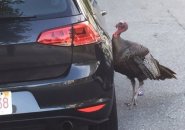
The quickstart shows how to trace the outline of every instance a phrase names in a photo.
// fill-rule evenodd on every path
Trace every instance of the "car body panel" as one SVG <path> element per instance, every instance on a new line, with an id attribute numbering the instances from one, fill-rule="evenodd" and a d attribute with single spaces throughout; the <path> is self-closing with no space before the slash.
<path id="1" fill-rule="evenodd" d="M 58 77 L 66 74 L 69 69 L 71 65 L 72 59 L 72 47 L 65 47 L 49 46 L 36 43 L 38 37 L 40 33 L 51 28 L 61 27 L 65 26 L 70 23 L 71 24 L 81 21 L 84 21 L 84 17 L 81 15 L 77 15 L 79 16 L 74 16 L 66 18 L 61 18 L 45 20 L 18 21 L 11 20 L 9 21 L 1 21 L 0 32 L 2 34 L 0 37 L 0 59 L 1 57 L 0 64 L 0 84 L 10 82 L 19 82 L 24 81 L 37 80 L 49 78 Z M 6 37 L 10 35 L 11 33 L 11 37 Z"/>
<path id="2" fill-rule="evenodd" d="M 81 13 L 77 15 L 63 18 L 38 18 L 11 20 L 6 22 L 6 20 L 0 22 L 0 31 L 3 35 L 0 36 L 0 58 L 2 59 L 0 62 L 0 92 L 7 91 L 11 91 L 12 97 L 13 113 L 9 115 L 0 115 L 0 124 L 1 124 L 8 129 L 8 125 L 13 127 L 20 124 L 26 124 L 29 122 L 37 123 L 55 121 L 59 123 L 67 121 L 78 122 L 77 124 L 96 124 L 108 120 L 112 108 L 114 93 L 114 82 L 113 78 L 114 74 L 113 66 L 112 49 L 111 41 L 106 31 L 103 20 L 100 16 L 96 17 L 93 10 L 95 7 L 85 0 L 77 0 L 76 4 Z M 63 27 L 67 25 L 73 26 L 73 25 L 84 21 L 88 21 L 98 33 L 101 39 L 100 41 L 88 45 L 76 46 L 64 46 L 60 46 L 46 45 L 38 43 L 37 40 L 41 33 L 47 30 Z M 79 112 L 78 109 L 97 105 L 105 104 L 104 108 L 98 111 L 90 113 Z M 25 28 L 21 31 L 15 29 L 20 27 Z M 10 38 L 6 37 L 13 33 Z M 98 12 L 99 9 L 95 10 Z"/>

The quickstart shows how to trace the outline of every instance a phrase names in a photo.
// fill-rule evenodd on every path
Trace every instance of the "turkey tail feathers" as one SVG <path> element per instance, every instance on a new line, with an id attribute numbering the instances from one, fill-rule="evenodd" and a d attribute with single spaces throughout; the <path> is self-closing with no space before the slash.
<path id="1" fill-rule="evenodd" d="M 175 72 L 168 68 L 162 65 L 159 65 L 169 71 L 170 73 L 175 74 L 177 74 Z"/>
<path id="2" fill-rule="evenodd" d="M 159 79 L 161 79 L 161 80 L 174 78 L 177 79 L 175 75 L 176 73 L 170 69 L 162 65 L 159 65 L 159 67 L 161 75 L 160 74 Z"/>
<path id="3" fill-rule="evenodd" d="M 147 78 L 148 78 L 152 80 L 162 80 L 174 78 L 177 79 L 175 75 L 176 73 L 170 69 L 162 65 L 160 65 L 158 61 L 154 59 L 152 55 L 150 53 L 148 54 L 143 58 L 145 59 L 141 59 L 141 58 L 136 56 L 135 58 L 134 56 L 134 60 L 138 65 L 138 66 L 142 72 L 146 77 Z"/>

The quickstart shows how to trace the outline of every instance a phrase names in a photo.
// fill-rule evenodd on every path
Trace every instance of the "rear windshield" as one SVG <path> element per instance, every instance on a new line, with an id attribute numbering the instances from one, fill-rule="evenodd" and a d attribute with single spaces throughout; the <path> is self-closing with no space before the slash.
<path id="1" fill-rule="evenodd" d="M 68 16 L 75 15 L 79 14 L 79 12 L 74 4 L 72 0 L 0 0 L 0 17 L 19 17 L 40 16 L 64 16 L 62 17 Z"/>

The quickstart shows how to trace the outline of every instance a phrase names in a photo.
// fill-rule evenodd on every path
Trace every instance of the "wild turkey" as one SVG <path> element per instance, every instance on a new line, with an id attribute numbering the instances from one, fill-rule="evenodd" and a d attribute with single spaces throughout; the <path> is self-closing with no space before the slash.
<path id="1" fill-rule="evenodd" d="M 164 66 L 159 64 L 159 62 L 150 54 L 149 49 L 137 43 L 122 39 L 120 36 L 122 32 L 125 32 L 128 28 L 128 24 L 125 22 L 119 22 L 116 26 L 117 30 L 116 31 L 113 35 L 112 42 L 113 48 L 114 68 L 115 71 L 127 76 L 130 80 L 133 88 L 133 94 L 132 98 L 131 103 L 128 104 L 132 109 L 133 105 L 137 105 L 136 102 L 139 90 L 144 83 L 143 81 L 147 79 L 156 80 L 162 80 L 174 78 L 176 79 L 175 75 L 176 73 Z M 139 85 L 136 89 L 136 78 L 139 82 Z"/>

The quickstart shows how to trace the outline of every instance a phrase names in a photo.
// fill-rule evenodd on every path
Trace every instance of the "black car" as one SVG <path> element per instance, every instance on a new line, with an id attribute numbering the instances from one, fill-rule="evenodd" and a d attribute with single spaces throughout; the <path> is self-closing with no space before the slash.
<path id="1" fill-rule="evenodd" d="M 114 73 L 113 67 L 112 48 L 111 41 L 104 27 L 104 21 L 102 17 L 105 13 L 100 11 L 96 0 L 7 0 L 0 0 L 0 130 L 75 130 L 79 129 L 100 130 L 117 130 L 117 117 L 115 91 L 113 79 Z"/>

